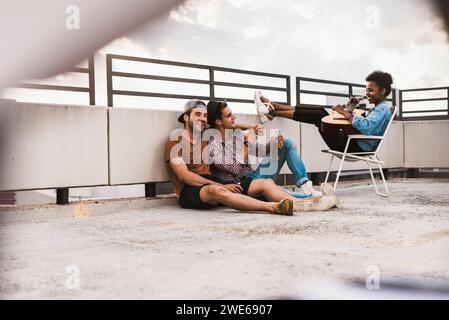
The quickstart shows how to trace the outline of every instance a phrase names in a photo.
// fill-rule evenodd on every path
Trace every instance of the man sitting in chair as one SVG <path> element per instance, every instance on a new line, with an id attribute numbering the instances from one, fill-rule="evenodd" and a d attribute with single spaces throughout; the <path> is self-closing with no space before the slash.
<path id="1" fill-rule="evenodd" d="M 392 76 L 388 73 L 380 71 L 373 71 L 366 79 L 366 95 L 370 104 L 375 104 L 364 116 L 356 115 L 349 112 L 341 105 L 334 106 L 334 110 L 339 113 L 352 122 L 352 126 L 364 135 L 371 135 L 382 136 L 386 129 L 392 114 L 390 108 L 385 100 L 391 92 L 391 86 L 393 82 Z M 261 120 L 266 119 L 270 120 L 276 116 L 294 120 L 300 122 L 308 123 L 317 126 L 322 138 L 331 150 L 343 152 L 347 143 L 348 137 L 342 133 L 336 134 L 332 134 L 326 133 L 321 130 L 321 119 L 329 114 L 324 108 L 296 106 L 297 108 L 270 101 L 256 92 L 255 100 L 257 107 L 258 114 L 261 116 Z M 351 140 L 347 150 L 349 153 L 364 152 L 370 152 L 376 149 L 379 142 L 378 140 L 359 139 L 357 140 Z M 356 99 L 352 97 L 349 100 L 348 105 Z"/>

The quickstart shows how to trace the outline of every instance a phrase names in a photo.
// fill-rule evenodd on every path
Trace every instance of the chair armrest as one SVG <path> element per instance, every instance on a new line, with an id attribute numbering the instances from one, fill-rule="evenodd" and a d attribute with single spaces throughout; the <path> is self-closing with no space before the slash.
<path id="1" fill-rule="evenodd" d="M 383 138 L 383 136 L 377 136 L 363 135 L 360 134 L 356 135 L 348 135 L 348 138 L 353 139 L 365 139 L 382 140 Z"/>

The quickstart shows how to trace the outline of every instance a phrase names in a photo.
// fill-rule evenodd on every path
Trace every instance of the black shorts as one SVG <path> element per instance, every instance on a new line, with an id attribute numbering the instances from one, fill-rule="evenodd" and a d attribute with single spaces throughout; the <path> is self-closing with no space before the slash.
<path id="1" fill-rule="evenodd" d="M 215 206 L 204 202 L 200 199 L 200 192 L 203 187 L 210 184 L 206 184 L 202 186 L 195 186 L 185 185 L 182 189 L 179 196 L 179 203 L 182 208 L 189 209 L 209 209 Z"/>
<path id="2" fill-rule="evenodd" d="M 210 184 L 206 184 L 202 186 L 195 186 L 185 185 L 182 189 L 179 196 L 179 203 L 182 208 L 189 209 L 209 209 L 215 207 L 216 205 L 209 204 L 202 201 L 200 197 L 200 192 L 203 187 Z M 242 194 L 247 195 L 250 185 L 253 180 L 249 177 L 245 177 L 239 180 L 242 189 Z M 211 179 L 211 177 L 206 177 L 222 184 L 230 184 L 234 182 L 223 182 L 216 179 Z"/>

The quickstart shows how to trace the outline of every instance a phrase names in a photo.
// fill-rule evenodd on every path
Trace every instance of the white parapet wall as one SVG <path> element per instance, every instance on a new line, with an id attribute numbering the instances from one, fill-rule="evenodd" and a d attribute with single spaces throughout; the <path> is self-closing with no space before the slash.
<path id="1" fill-rule="evenodd" d="M 179 112 L 147 109 L 38 104 L 1 101 L 0 109 L 0 190 L 24 190 L 90 186 L 139 184 L 144 183 L 170 181 L 164 160 L 164 145 L 173 129 L 182 127 L 177 121 Z M 449 121 L 421 121 L 417 122 L 394 122 L 380 153 L 381 159 L 385 161 L 385 168 L 449 168 Z M 327 148 L 318 132 L 316 127 L 285 119 L 276 119 L 266 124 L 266 129 L 280 129 L 285 136 L 294 140 L 309 173 L 324 172 L 328 169 L 329 156 L 320 152 Z M 256 115 L 238 115 L 237 119 L 239 123 L 258 123 Z M 346 163 L 344 170 L 353 170 L 366 169 L 365 164 L 360 163 Z M 280 173 L 291 173 L 285 165 Z M 337 170 L 336 163 L 332 169 Z"/>
<path id="2" fill-rule="evenodd" d="M 443 120 L 439 121 L 433 120 L 431 121 L 414 121 L 404 122 L 404 141 L 405 145 L 404 152 L 404 167 L 409 168 L 449 168 L 449 120 Z"/>
<path id="3" fill-rule="evenodd" d="M 0 190 L 20 190 L 79 186 L 108 185 L 107 124 L 107 108 L 103 107 L 57 105 L 26 103 L 19 103 L 12 101 L 0 101 Z"/>
<path id="4" fill-rule="evenodd" d="M 165 143 L 174 129 L 181 128 L 181 124 L 176 121 L 180 112 L 130 108 L 119 108 L 115 107 L 109 109 L 109 133 L 110 167 L 110 184 L 113 185 L 168 181 L 169 177 L 164 160 L 164 149 Z"/>

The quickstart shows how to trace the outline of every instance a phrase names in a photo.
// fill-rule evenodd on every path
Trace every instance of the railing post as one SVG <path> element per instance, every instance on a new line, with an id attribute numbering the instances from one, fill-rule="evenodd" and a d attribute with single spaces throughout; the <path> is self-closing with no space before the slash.
<path id="1" fill-rule="evenodd" d="M 56 190 L 56 204 L 61 205 L 65 205 L 69 204 L 69 188 L 59 188 L 57 189 Z"/>
<path id="2" fill-rule="evenodd" d="M 210 91 L 209 96 L 210 94 L 210 100 L 214 100 L 215 98 L 215 93 L 214 88 L 215 84 L 214 77 L 214 71 L 213 69 L 209 69 L 209 79 L 210 83 L 209 85 Z"/>
<path id="3" fill-rule="evenodd" d="M 397 92 L 396 88 L 393 88 L 392 91 L 392 104 L 395 108 L 397 106 L 396 103 L 397 102 L 396 99 Z"/>
<path id="4" fill-rule="evenodd" d="M 300 84 L 300 78 L 298 77 L 296 77 L 296 106 L 299 106 L 300 104 L 300 91 L 301 93 Z"/>
<path id="5" fill-rule="evenodd" d="M 112 59 L 111 55 L 107 54 L 106 57 L 106 62 L 107 82 L 107 106 L 109 107 L 113 107 L 113 101 L 112 82 Z"/>
<path id="6" fill-rule="evenodd" d="M 94 56 L 90 56 L 88 60 L 88 67 L 89 71 L 88 75 L 89 79 L 89 104 L 91 105 L 95 105 L 96 101 L 95 100 L 95 61 Z"/>
<path id="7" fill-rule="evenodd" d="M 149 198 L 156 197 L 156 183 L 146 183 L 145 186 L 145 197 Z"/>
<path id="8" fill-rule="evenodd" d="M 447 117 L 449 120 L 449 86 L 447 89 L 447 105 L 448 113 Z"/>
<path id="9" fill-rule="evenodd" d="M 402 111 L 403 113 L 403 94 L 402 90 L 399 90 L 399 101 L 398 118 L 400 120 L 404 119 L 403 118 Z"/>
<path id="10" fill-rule="evenodd" d="M 353 96 L 353 87 L 350 83 L 349 88 L 349 95 L 350 97 Z"/>
<path id="11" fill-rule="evenodd" d="M 287 98 L 287 104 L 290 105 L 291 105 L 291 77 L 289 76 L 287 76 L 286 79 Z"/>

